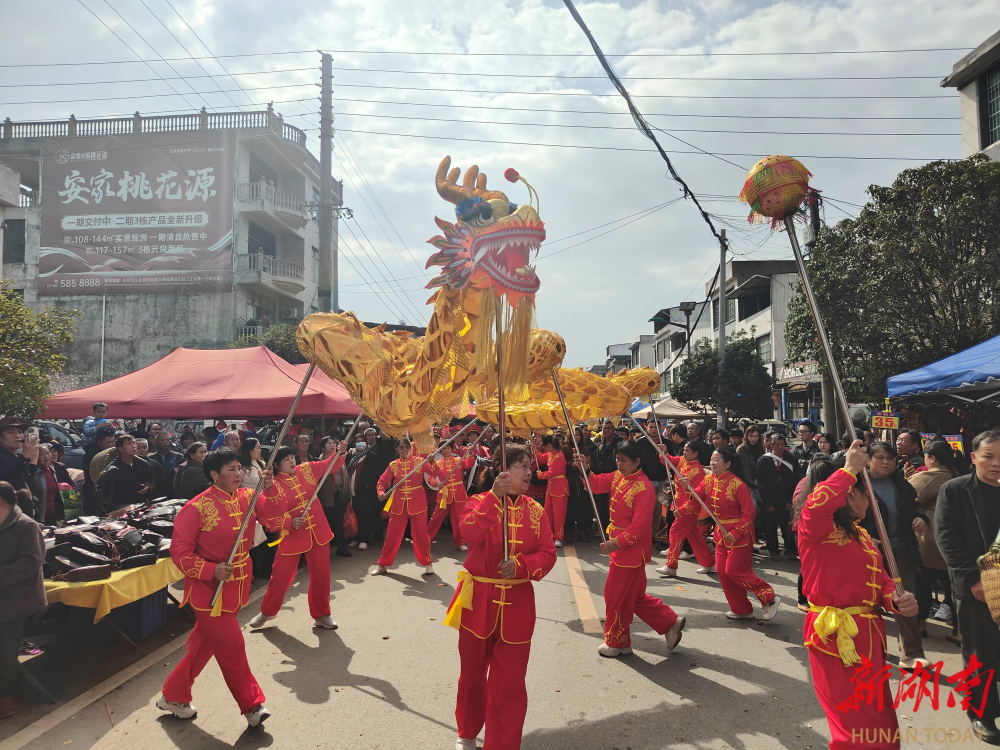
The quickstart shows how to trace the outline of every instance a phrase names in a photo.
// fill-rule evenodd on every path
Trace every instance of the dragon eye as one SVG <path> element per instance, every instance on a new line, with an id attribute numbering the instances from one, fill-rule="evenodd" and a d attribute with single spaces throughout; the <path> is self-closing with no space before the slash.
<path id="1" fill-rule="evenodd" d="M 475 227 L 483 227 L 488 226 L 494 222 L 493 208 L 487 205 L 472 213 L 464 217 L 463 220 Z"/>

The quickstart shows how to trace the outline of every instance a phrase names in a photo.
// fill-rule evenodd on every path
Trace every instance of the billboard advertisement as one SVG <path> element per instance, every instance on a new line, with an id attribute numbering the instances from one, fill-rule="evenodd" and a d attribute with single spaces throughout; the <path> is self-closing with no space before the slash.
<path id="1" fill-rule="evenodd" d="M 234 174 L 236 140 L 222 131 L 187 131 L 150 134 L 47 139 L 44 148 L 41 235 L 38 275 L 38 296 L 105 294 L 224 292 L 232 291 Z"/>

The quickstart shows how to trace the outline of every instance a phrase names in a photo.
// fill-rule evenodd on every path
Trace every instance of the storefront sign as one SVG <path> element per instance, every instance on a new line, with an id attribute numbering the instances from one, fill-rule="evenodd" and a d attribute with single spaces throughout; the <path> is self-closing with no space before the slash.
<path id="1" fill-rule="evenodd" d="M 38 296 L 125 294 L 144 293 L 226 292 L 232 289 L 234 162 L 236 143 L 225 131 L 192 131 L 151 134 L 47 139 L 43 153 L 43 202 L 38 277 Z"/>

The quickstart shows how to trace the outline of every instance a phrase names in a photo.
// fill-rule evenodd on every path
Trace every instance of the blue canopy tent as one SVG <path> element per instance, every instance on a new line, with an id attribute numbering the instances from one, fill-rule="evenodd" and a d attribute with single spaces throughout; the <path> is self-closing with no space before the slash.
<path id="1" fill-rule="evenodd" d="M 1000 335 L 970 348 L 913 371 L 888 378 L 887 389 L 890 399 L 904 399 L 904 402 L 972 405 L 1000 401 Z"/>

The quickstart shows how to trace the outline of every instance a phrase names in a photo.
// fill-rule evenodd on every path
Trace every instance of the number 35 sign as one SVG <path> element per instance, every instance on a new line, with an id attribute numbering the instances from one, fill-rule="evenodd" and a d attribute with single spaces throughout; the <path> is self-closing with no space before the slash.
<path id="1" fill-rule="evenodd" d="M 885 429 L 898 430 L 900 421 L 901 414 L 894 412 L 872 412 L 870 416 L 871 424 L 872 428 L 879 429 Z"/>

